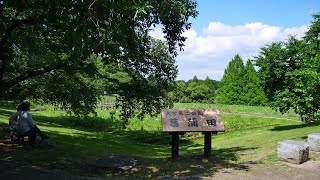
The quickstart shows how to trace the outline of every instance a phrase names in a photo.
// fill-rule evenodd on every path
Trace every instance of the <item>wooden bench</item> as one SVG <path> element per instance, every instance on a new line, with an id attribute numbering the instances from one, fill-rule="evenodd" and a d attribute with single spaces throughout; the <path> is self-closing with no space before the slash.
<path id="1" fill-rule="evenodd" d="M 18 141 L 19 146 L 20 145 L 24 145 L 24 140 L 26 136 L 29 138 L 29 133 L 21 134 L 20 135 L 17 131 L 11 130 L 10 133 L 10 139 L 13 143 L 14 139 L 14 137 L 16 137 Z"/>

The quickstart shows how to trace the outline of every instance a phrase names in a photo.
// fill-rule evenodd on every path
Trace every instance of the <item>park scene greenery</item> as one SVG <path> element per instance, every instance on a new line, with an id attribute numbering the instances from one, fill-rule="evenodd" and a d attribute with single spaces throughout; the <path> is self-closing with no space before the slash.
<path id="1" fill-rule="evenodd" d="M 292 112 L 284 115 L 266 107 L 235 105 L 215 105 L 192 103 L 177 103 L 174 108 L 218 108 L 225 112 L 230 108 L 232 112 L 222 114 L 223 121 L 227 132 L 213 136 L 212 157 L 208 158 L 203 158 L 203 135 L 199 133 L 187 133 L 181 137 L 180 148 L 180 158 L 176 160 L 171 160 L 170 134 L 162 132 L 160 115 L 153 118 L 147 116 L 142 120 L 135 118 L 131 118 L 125 129 L 120 130 L 122 126 L 117 127 L 117 122 L 121 120 L 117 114 L 115 118 L 110 118 L 110 114 L 114 109 L 98 111 L 98 117 L 88 117 L 84 119 L 79 119 L 69 115 L 63 111 L 54 111 L 52 107 L 47 107 L 46 111 L 33 112 L 33 116 L 39 127 L 50 136 L 50 143 L 56 145 L 48 153 L 47 149 L 26 147 L 18 150 L 19 155 L 24 157 L 29 163 L 50 169 L 54 169 L 65 173 L 65 171 L 79 175 L 88 176 L 139 178 L 174 177 L 181 177 L 202 174 L 207 177 L 213 175 L 218 171 L 224 168 L 230 168 L 241 169 L 241 164 L 249 162 L 270 164 L 277 163 L 276 148 L 278 142 L 285 139 L 303 140 L 310 133 L 320 131 L 319 122 L 305 123 L 299 120 L 299 116 Z M 144 166 L 124 172 L 115 172 L 111 170 L 96 169 L 89 165 L 96 160 L 107 155 L 112 155 L 142 158 Z M 13 111 L 1 108 L 0 122 L 2 126 L 6 125 L 9 117 Z M 1 138 L 8 136 L 2 133 Z"/>
<path id="2" fill-rule="evenodd" d="M 320 132 L 320 53 L 319 48 L 320 14 L 313 14 L 313 22 L 303 38 L 290 37 L 282 42 L 275 42 L 260 49 L 260 54 L 253 59 L 243 60 L 240 54 L 235 54 L 225 71 L 222 80 L 200 79 L 196 76 L 188 81 L 176 80 L 178 72 L 175 59 L 187 39 L 182 34 L 192 27 L 189 18 L 198 16 L 197 4 L 194 0 L 140 1 L 17 1 L 0 1 L 0 124 L 1 128 L 0 137 L 2 144 L 8 143 L 9 133 L 5 130 L 8 125 L 8 120 L 15 111 L 18 103 L 23 100 L 30 100 L 32 115 L 37 125 L 50 137 L 48 146 L 32 148 L 27 145 L 14 147 L 13 158 L 19 158 L 30 164 L 61 173 L 90 177 L 131 178 L 142 179 L 205 176 L 212 176 L 219 171 L 226 168 L 242 169 L 245 163 L 273 164 L 277 163 L 277 142 L 287 139 L 304 140 L 309 133 Z M 171 159 L 171 135 L 163 132 L 160 111 L 167 108 L 194 109 L 220 109 L 226 132 L 212 136 L 212 156 L 207 158 L 203 157 L 203 135 L 199 133 L 186 133 L 180 136 L 180 158 Z M 134 157 L 141 160 L 142 164 L 129 170 L 121 171 L 97 168 L 93 165 L 96 160 L 111 155 L 125 157 Z M 166 39 L 160 40 L 150 37 L 149 32 L 156 26 L 161 26 Z"/>

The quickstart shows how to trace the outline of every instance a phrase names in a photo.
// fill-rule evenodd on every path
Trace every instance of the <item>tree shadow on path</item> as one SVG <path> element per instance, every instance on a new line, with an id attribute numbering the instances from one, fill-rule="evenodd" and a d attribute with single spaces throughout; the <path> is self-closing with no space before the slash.
<path id="1" fill-rule="evenodd" d="M 295 129 L 304 128 L 309 127 L 318 126 L 320 125 L 320 121 L 318 121 L 314 122 L 301 124 L 290 125 L 282 126 L 277 126 L 269 130 L 274 131 L 283 131 Z"/>
<path id="2" fill-rule="evenodd" d="M 238 163 L 239 157 L 237 154 L 241 153 L 243 151 L 247 151 L 256 148 L 231 147 L 233 148 L 224 148 L 216 150 L 212 150 L 212 155 L 209 157 L 204 157 L 199 151 L 191 152 L 190 150 L 186 151 L 183 151 L 179 157 L 172 159 L 171 157 L 159 158 L 145 158 L 145 164 L 139 167 L 137 167 L 125 172 L 112 172 L 111 170 L 103 169 L 105 170 L 96 169 L 96 174 L 111 174 L 115 176 L 119 175 L 135 179 L 155 179 L 153 178 L 165 179 L 180 178 L 185 179 L 187 178 L 196 179 L 200 177 L 207 177 L 212 176 L 218 172 L 224 169 L 229 168 L 237 170 L 249 171 L 249 167 Z M 195 148 L 202 147 L 202 145 L 194 144 L 188 148 Z"/>

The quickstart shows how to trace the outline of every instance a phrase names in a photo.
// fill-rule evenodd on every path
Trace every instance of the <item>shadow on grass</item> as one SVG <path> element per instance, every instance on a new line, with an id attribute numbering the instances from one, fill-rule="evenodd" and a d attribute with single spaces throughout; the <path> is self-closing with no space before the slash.
<path id="1" fill-rule="evenodd" d="M 89 117 L 80 118 L 73 116 L 65 115 L 51 116 L 39 115 L 33 112 L 31 112 L 33 118 L 36 124 L 53 127 L 63 127 L 67 128 L 69 127 L 74 129 L 90 131 L 100 131 L 113 130 L 117 128 L 119 126 L 115 120 L 111 118 Z M 14 110 L 2 109 L 0 107 L 0 114 L 6 116 L 10 117 L 15 111 Z M 41 113 L 46 114 L 46 110 Z"/>
<path id="2" fill-rule="evenodd" d="M 171 145 L 172 143 L 171 139 L 171 135 L 168 134 L 170 133 L 165 133 L 161 131 L 151 131 L 135 130 L 131 130 L 129 131 L 114 131 L 110 132 L 110 133 L 122 136 L 123 137 L 128 139 L 129 140 L 135 141 L 141 143 L 156 145 L 165 145 L 163 146 Z M 179 139 L 179 144 L 190 144 L 192 143 L 192 139 L 181 135 Z M 200 138 L 204 135 L 201 135 L 201 137 L 196 137 L 199 138 Z"/>
<path id="3" fill-rule="evenodd" d="M 318 126 L 320 125 L 320 121 L 318 121 L 314 122 L 301 124 L 291 125 L 281 126 L 277 126 L 269 130 L 274 131 L 282 131 L 295 129 L 309 127 Z"/>
<path id="4" fill-rule="evenodd" d="M 142 143 L 153 144 L 158 144 L 165 145 L 170 144 L 170 140 L 171 136 L 167 133 L 164 133 L 160 131 L 142 131 L 144 130 L 131 131 L 119 130 L 119 127 L 123 127 L 119 124 L 119 122 L 112 118 L 89 117 L 81 118 L 74 117 L 70 116 L 56 116 L 52 117 L 41 115 L 36 114 L 31 112 L 34 120 L 37 125 L 48 127 L 63 128 L 70 128 L 82 131 L 99 132 L 109 132 L 112 134 L 121 136 L 129 140 L 138 142 Z M 12 115 L 14 111 L 4 109 L 0 109 L 0 114 L 8 117 Z M 192 142 L 186 138 L 181 139 L 181 144 Z"/>
<path id="5" fill-rule="evenodd" d="M 135 172 L 127 172 L 126 176 L 132 177 L 137 179 L 142 178 L 150 179 L 151 178 L 158 178 L 169 179 L 173 178 L 194 179 L 201 179 L 200 177 L 212 176 L 223 169 L 228 168 L 247 171 L 249 167 L 236 163 L 239 159 L 237 154 L 242 152 L 250 150 L 255 148 L 247 148 L 239 147 L 225 148 L 216 150 L 212 150 L 212 156 L 208 158 L 201 155 L 203 146 L 195 143 L 194 147 L 201 147 L 200 150 L 194 150 L 182 151 L 179 158 L 173 159 L 169 157 L 163 158 L 150 158 L 146 159 L 146 166 L 142 167 L 139 171 Z"/>

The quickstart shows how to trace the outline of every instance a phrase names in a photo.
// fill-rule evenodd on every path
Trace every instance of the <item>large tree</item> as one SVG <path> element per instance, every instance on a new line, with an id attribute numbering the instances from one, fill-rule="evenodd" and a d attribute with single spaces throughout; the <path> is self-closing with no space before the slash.
<path id="1" fill-rule="evenodd" d="M 251 60 L 248 60 L 245 67 L 244 68 L 244 75 L 240 78 L 242 78 L 242 90 L 240 98 L 242 99 L 243 104 L 253 106 L 261 105 L 265 104 L 267 100 L 264 92 L 262 87 L 257 73 L 254 68 L 254 66 Z"/>
<path id="2" fill-rule="evenodd" d="M 213 81 L 207 76 L 205 80 L 204 80 L 201 85 L 203 88 L 202 87 L 203 91 L 203 92 L 205 95 L 205 99 L 203 99 L 203 102 L 209 103 L 213 103 L 214 102 L 215 94 L 215 86 L 214 81 Z"/>
<path id="3" fill-rule="evenodd" d="M 265 94 L 262 88 L 256 71 L 255 71 L 253 63 L 249 59 L 247 62 L 245 66 L 244 66 L 242 58 L 238 55 L 236 55 L 229 64 L 224 74 L 223 78 L 217 91 L 217 98 L 216 98 L 219 103 L 231 104 L 254 105 L 261 105 L 266 103 L 266 99 Z"/>
<path id="4" fill-rule="evenodd" d="M 230 104 L 243 104 L 241 97 L 242 89 L 243 85 L 242 78 L 244 74 L 244 66 L 242 58 L 237 54 L 234 57 L 229 63 L 227 68 L 225 69 L 223 77 L 216 92 L 216 99 L 219 103 Z"/>
<path id="5" fill-rule="evenodd" d="M 139 0 L 135 1 L 127 0 L 58 1 L 36 0 L 0 0 L 0 98 L 16 98 L 21 97 L 16 92 L 27 92 L 21 96 L 41 96 L 44 100 L 62 102 L 80 113 L 93 109 L 97 97 L 104 88 L 114 91 L 119 95 L 118 99 L 125 115 L 131 114 L 134 108 L 139 108 L 147 112 L 158 110 L 165 102 L 165 91 L 176 76 L 177 71 L 174 62 L 174 58 L 177 54 L 177 47 L 182 49 L 185 38 L 181 34 L 191 26 L 187 19 L 197 16 L 196 3 L 192 0 L 167 0 L 157 1 Z M 153 40 L 148 34 L 152 28 L 160 23 L 165 36 L 166 44 Z"/>
<path id="6" fill-rule="evenodd" d="M 320 32 L 320 14 L 314 14 L 314 20 L 306 33 L 303 39 L 299 40 L 294 37 L 289 37 L 289 39 L 283 42 L 275 43 L 262 48 L 260 53 L 255 59 L 259 69 L 259 74 L 264 86 L 264 89 L 271 102 L 271 106 L 283 112 L 287 112 L 291 107 L 295 112 L 299 114 L 304 121 L 319 120 L 320 118 L 320 52 L 320 40 L 319 36 Z"/>

